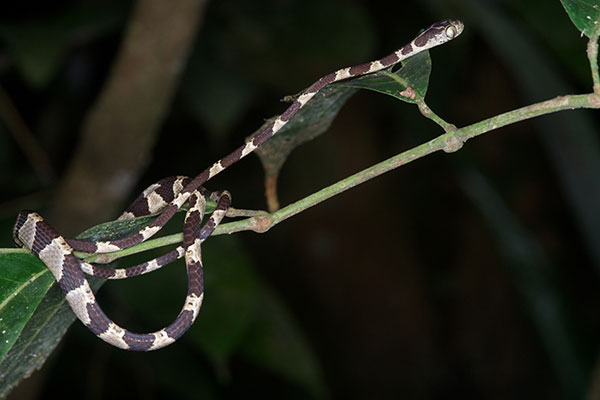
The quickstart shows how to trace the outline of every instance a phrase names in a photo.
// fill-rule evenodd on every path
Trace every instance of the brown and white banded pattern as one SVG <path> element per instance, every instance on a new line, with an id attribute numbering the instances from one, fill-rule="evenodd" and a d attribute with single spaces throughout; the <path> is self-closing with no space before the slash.
<path id="1" fill-rule="evenodd" d="M 117 269 L 101 267 L 88 263 L 82 263 L 81 267 L 84 273 L 94 276 L 106 279 L 123 279 L 146 274 L 159 269 L 184 256 L 185 254 L 184 246 L 178 246 L 178 247 L 161 256 L 138 265 Z M 217 203 L 216 207 L 209 218 L 199 232 L 199 238 L 202 242 L 210 235 L 223 219 L 231 202 L 231 195 L 227 191 L 219 192 L 208 192 L 201 187 L 202 195 L 198 191 L 195 196 L 209 198 Z M 122 215 L 119 219 L 127 219 L 145 215 L 149 212 L 154 213 L 160 211 L 152 208 L 150 204 L 141 204 L 145 202 L 150 203 L 152 198 L 157 195 L 157 191 L 145 189 L 142 196 L 138 197 Z M 181 181 L 189 178 L 186 177 L 169 177 L 160 181 L 160 187 L 153 183 L 149 188 L 160 188 L 163 197 L 172 198 L 176 196 L 177 192 L 181 190 Z M 64 239 L 70 244 L 72 242 L 79 243 L 72 239 Z M 165 193 L 168 187 L 172 187 L 172 193 Z M 71 246 L 76 250 L 81 251 L 75 246 Z"/>
<path id="2" fill-rule="evenodd" d="M 250 140 L 193 178 L 181 177 L 166 178 L 147 188 L 119 218 L 126 219 L 138 216 L 160 213 L 150 224 L 135 234 L 119 239 L 102 242 L 63 238 L 35 212 L 23 211 L 19 214 L 13 233 L 15 241 L 18 245 L 29 249 L 41 259 L 52 272 L 77 317 L 96 335 L 112 345 L 129 350 L 147 351 L 163 347 L 177 340 L 191 325 L 198 314 L 203 298 L 203 277 L 200 247 L 202 243 L 214 230 L 224 216 L 231 202 L 229 192 L 209 193 L 202 186 L 205 182 L 252 152 L 276 134 L 321 90 L 332 83 L 382 70 L 416 54 L 452 40 L 463 32 L 463 23 L 456 20 L 443 20 L 430 26 L 404 47 L 378 60 L 368 63 L 341 69 L 324 76 L 305 89 L 281 115 Z M 150 272 L 180 257 L 185 257 L 188 275 L 188 292 L 184 306 L 174 322 L 157 332 L 140 334 L 130 332 L 120 327 L 107 317 L 99 306 L 83 273 L 111 279 L 120 279 Z M 183 245 L 162 256 L 143 264 L 123 269 L 105 269 L 86 263 L 74 256 L 74 250 L 90 253 L 106 253 L 131 247 L 148 239 L 158 232 L 187 201 L 189 205 L 184 224 L 184 238 Z M 218 202 L 217 208 L 206 223 L 201 226 L 205 208 L 205 200 L 209 197 Z"/>
<path id="3" fill-rule="evenodd" d="M 200 249 L 202 243 L 214 230 L 223 218 L 231 201 L 229 192 L 221 192 L 210 196 L 219 202 L 217 207 L 206 223 L 202 226 L 206 203 L 205 197 L 196 190 L 189 199 L 190 204 L 184 224 L 184 244 L 166 255 L 173 253 L 185 255 L 188 279 L 188 292 L 183 308 L 175 320 L 168 326 L 156 332 L 141 334 L 131 332 L 119 326 L 109 319 L 98 304 L 84 273 L 109 278 L 118 279 L 146 273 L 165 264 L 165 255 L 142 265 L 123 269 L 103 269 L 83 261 L 73 255 L 74 250 L 65 238 L 61 236 L 35 212 L 24 211 L 19 214 L 13 233 L 14 239 L 17 244 L 28 248 L 48 266 L 58 283 L 73 311 L 81 322 L 100 338 L 113 345 L 123 349 L 141 351 L 157 350 L 173 342 L 186 332 L 197 317 L 203 298 L 203 273 Z"/>

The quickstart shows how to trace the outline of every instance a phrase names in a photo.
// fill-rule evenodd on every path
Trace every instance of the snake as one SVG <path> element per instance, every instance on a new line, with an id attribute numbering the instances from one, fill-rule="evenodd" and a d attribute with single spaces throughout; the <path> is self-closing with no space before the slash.
<path id="1" fill-rule="evenodd" d="M 95 335 L 106 342 L 121 349 L 136 351 L 147 351 L 160 349 L 176 341 L 191 327 L 199 312 L 204 298 L 203 269 L 201 254 L 201 245 L 214 231 L 226 214 L 232 200 L 228 191 L 210 192 L 202 186 L 210 179 L 251 153 L 276 134 L 322 89 L 333 83 L 374 73 L 391 67 L 402 61 L 419 53 L 450 41 L 462 33 L 464 26 L 460 20 L 446 19 L 433 24 L 419 34 L 409 43 L 392 53 L 375 61 L 339 69 L 320 78 L 297 95 L 285 111 L 234 151 L 219 160 L 193 178 L 180 176 L 165 178 L 147 187 L 122 214 L 118 219 L 129 219 L 144 215 L 156 214 L 149 224 L 133 234 L 113 240 L 97 241 L 63 237 L 36 212 L 27 210 L 20 211 L 13 229 L 13 239 L 18 246 L 28 249 L 42 261 L 52 273 L 76 317 Z M 188 279 L 187 294 L 183 307 L 173 322 L 162 329 L 151 333 L 135 333 L 119 326 L 107 316 L 99 305 L 85 274 L 110 279 L 121 279 L 149 273 L 181 257 L 185 258 Z M 159 232 L 184 204 L 188 204 L 184 221 L 182 245 L 160 257 L 132 267 L 117 269 L 104 268 L 86 262 L 75 256 L 74 251 L 96 254 L 118 251 L 140 244 Z M 208 199 L 215 201 L 218 205 L 206 222 L 202 224 Z"/>

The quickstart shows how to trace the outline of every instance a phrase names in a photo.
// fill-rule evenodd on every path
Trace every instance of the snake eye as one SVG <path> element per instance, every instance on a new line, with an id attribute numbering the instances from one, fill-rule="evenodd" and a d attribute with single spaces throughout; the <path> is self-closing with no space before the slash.
<path id="1" fill-rule="evenodd" d="M 445 32 L 448 38 L 452 39 L 453 38 L 457 35 L 457 31 L 455 27 L 454 26 L 450 26 L 446 28 Z"/>

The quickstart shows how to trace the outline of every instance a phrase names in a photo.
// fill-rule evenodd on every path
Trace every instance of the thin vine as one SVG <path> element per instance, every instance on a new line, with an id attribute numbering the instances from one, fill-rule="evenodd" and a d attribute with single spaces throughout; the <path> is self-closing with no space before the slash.
<path id="1" fill-rule="evenodd" d="M 600 24 L 597 24 L 590 37 L 587 47 L 587 53 L 588 59 L 590 63 L 591 73 L 593 81 L 593 90 L 595 94 L 600 94 L 600 75 L 598 65 L 598 42 L 600 34 Z"/>
<path id="2" fill-rule="evenodd" d="M 459 129 L 450 129 L 445 133 L 432 140 L 401 153 L 352 175 L 272 213 L 264 211 L 244 210 L 231 210 L 227 215 L 231 217 L 250 216 L 248 218 L 220 225 L 212 235 L 230 234 L 243 231 L 265 232 L 281 222 L 314 206 L 332 197 L 385 173 L 435 152 L 442 151 L 449 153 L 459 150 L 467 140 L 495 130 L 505 126 L 536 117 L 560 111 L 578 109 L 600 109 L 600 93 L 585 94 L 561 96 L 527 106 L 492 117 Z M 178 233 L 147 241 L 131 248 L 111 253 L 90 255 L 78 253 L 86 262 L 107 263 L 125 256 L 164 246 L 176 244 L 182 241 L 183 235 Z M 442 120 L 431 119 L 438 123 L 445 131 L 450 124 Z M 29 252 L 24 249 L 15 249 L 15 251 Z"/>

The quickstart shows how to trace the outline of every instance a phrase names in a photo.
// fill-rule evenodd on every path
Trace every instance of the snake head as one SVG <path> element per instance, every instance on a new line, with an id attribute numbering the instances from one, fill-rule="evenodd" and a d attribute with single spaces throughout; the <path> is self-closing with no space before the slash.
<path id="1" fill-rule="evenodd" d="M 431 48 L 447 42 L 455 38 L 461 34 L 464 28 L 464 24 L 459 20 L 446 19 L 446 20 L 439 21 L 433 24 L 422 32 L 418 37 L 413 40 L 412 44 L 416 47 L 422 50 Z"/>
<path id="2" fill-rule="evenodd" d="M 438 24 L 441 24 L 444 30 L 444 33 L 448 41 L 453 39 L 458 36 L 462 33 L 464 29 L 464 25 L 462 21 L 458 20 L 453 20 L 449 19 L 438 22 Z"/>

